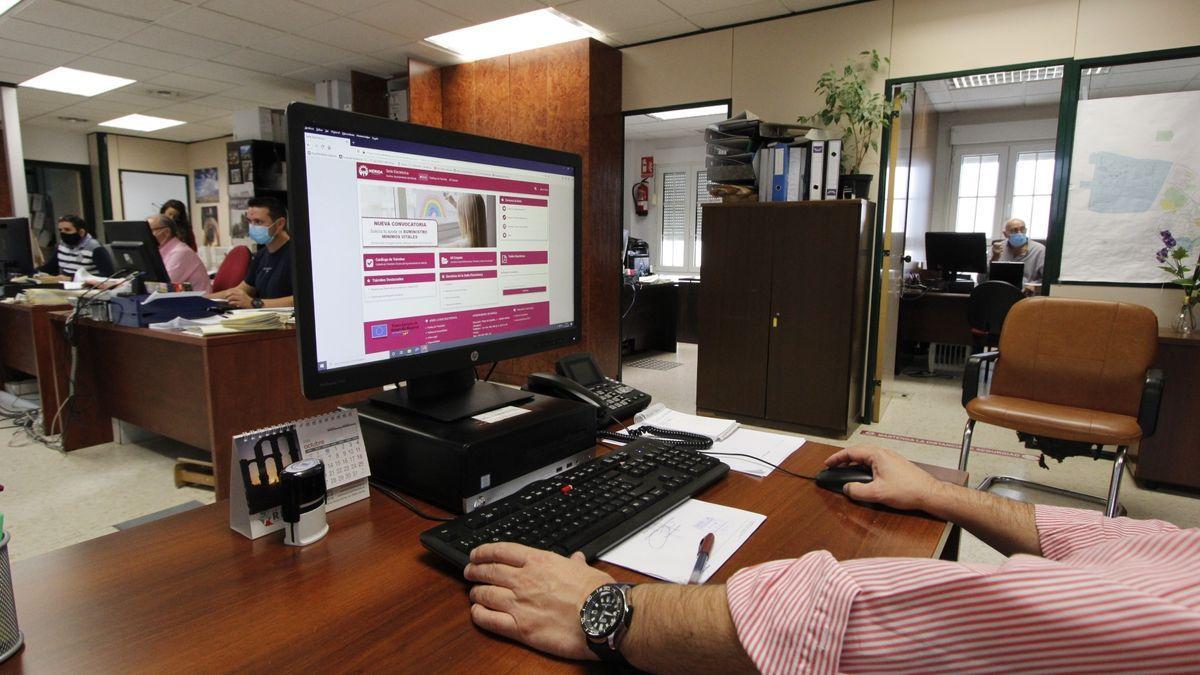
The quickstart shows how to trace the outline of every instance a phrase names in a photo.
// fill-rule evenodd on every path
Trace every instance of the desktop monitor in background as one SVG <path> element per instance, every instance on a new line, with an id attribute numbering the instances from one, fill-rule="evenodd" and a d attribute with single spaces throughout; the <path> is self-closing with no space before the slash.
<path id="1" fill-rule="evenodd" d="M 1021 290 L 1024 285 L 1024 263 L 1015 261 L 1007 262 L 997 261 L 990 263 L 988 276 L 988 280 L 1003 281 L 1008 283 Z"/>
<path id="2" fill-rule="evenodd" d="M 581 332 L 581 160 L 578 155 L 293 102 L 288 108 L 290 228 L 295 249 L 295 300 L 303 391 L 311 399 L 405 381 L 407 386 L 375 396 L 374 402 L 401 407 L 443 421 L 460 419 L 530 397 L 524 392 L 475 380 L 474 365 L 537 353 L 578 343 Z"/>
<path id="3" fill-rule="evenodd" d="M 117 242 L 145 243 L 157 247 L 158 243 L 147 221 L 144 219 L 128 221 L 104 221 L 103 243 L 110 244 Z"/>
<path id="4" fill-rule="evenodd" d="M 928 269 L 941 271 L 945 279 L 952 281 L 957 273 L 973 273 L 986 274 L 988 270 L 988 247 L 987 236 L 983 233 L 927 232 L 925 236 L 927 265 Z"/>
<path id="5" fill-rule="evenodd" d="M 28 218 L 0 218 L 0 281 L 6 281 L 11 275 L 30 274 L 34 271 L 32 246 Z"/>
<path id="6" fill-rule="evenodd" d="M 143 282 L 169 282 L 170 280 L 159 252 L 157 243 L 151 245 L 144 242 L 115 241 L 106 247 L 111 257 L 113 267 L 117 270 L 133 269 L 139 272 L 138 279 Z"/>

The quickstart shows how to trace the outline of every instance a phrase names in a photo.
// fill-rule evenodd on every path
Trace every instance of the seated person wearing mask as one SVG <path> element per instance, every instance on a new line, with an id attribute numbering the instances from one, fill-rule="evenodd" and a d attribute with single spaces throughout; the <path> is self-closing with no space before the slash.
<path id="1" fill-rule="evenodd" d="M 206 269 L 198 255 L 179 236 L 181 226 L 168 216 L 156 214 L 146 218 L 153 234 L 159 245 L 159 252 L 170 280 L 177 283 L 189 283 L 193 291 L 208 292 L 211 288 L 211 282 Z"/>
<path id="2" fill-rule="evenodd" d="M 293 307 L 292 290 L 292 249 L 286 225 L 287 210 L 280 201 L 272 197 L 256 197 L 249 200 L 246 216 L 249 222 L 249 236 L 259 247 L 248 267 L 245 280 L 234 288 L 209 295 L 214 299 L 224 299 L 237 308 Z"/>
<path id="3" fill-rule="evenodd" d="M 1042 283 L 1046 247 L 1028 238 L 1026 223 L 1022 220 L 1014 218 L 1008 221 L 1004 227 L 1004 234 L 1006 241 L 993 243 L 991 260 L 1003 262 L 1020 262 L 1024 264 L 1024 272 L 1023 279 L 1026 286 Z"/>
<path id="4" fill-rule="evenodd" d="M 57 223 L 59 242 L 54 254 L 46 263 L 37 270 L 36 278 L 40 281 L 72 281 L 77 270 L 83 270 L 92 275 L 96 275 L 102 272 L 95 257 L 97 250 L 102 248 L 100 242 L 90 235 L 86 222 L 80 217 L 73 215 L 63 215 Z"/>
<path id="5" fill-rule="evenodd" d="M 813 551 L 797 559 L 768 562 L 737 571 L 726 584 L 682 585 L 647 583 L 620 590 L 605 587 L 614 577 L 585 563 L 581 552 L 568 557 L 511 543 L 488 543 L 473 549 L 463 576 L 475 584 L 469 591 L 471 619 L 481 628 L 563 658 L 624 660 L 647 672 L 849 672 L 1196 671 L 1200 653 L 1200 529 L 1181 529 L 1163 521 L 1108 518 L 1095 511 L 1029 504 L 939 481 L 890 450 L 861 446 L 841 450 L 827 459 L 829 467 L 855 462 L 872 468 L 873 481 L 845 485 L 848 498 L 904 510 L 919 510 L 956 523 L 1011 558 L 998 565 L 968 564 L 934 559 L 872 558 L 839 561 L 826 551 Z M 592 627 L 591 644 L 582 627 Z M 872 517 L 864 507 L 863 523 Z"/>

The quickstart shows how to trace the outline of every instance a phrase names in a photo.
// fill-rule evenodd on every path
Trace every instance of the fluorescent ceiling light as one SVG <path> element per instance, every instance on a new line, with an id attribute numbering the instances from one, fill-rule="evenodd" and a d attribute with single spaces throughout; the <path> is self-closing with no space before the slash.
<path id="1" fill-rule="evenodd" d="M 0 0 L 0 15 L 2 15 L 18 3 L 21 0 Z"/>
<path id="2" fill-rule="evenodd" d="M 183 121 L 137 114 L 133 114 L 100 123 L 101 126 L 120 128 L 146 132 L 158 130 L 184 124 Z"/>
<path id="3" fill-rule="evenodd" d="M 426 42 L 455 54 L 467 60 L 475 60 L 543 47 L 578 39 L 601 36 L 600 32 L 590 26 L 551 8 L 546 8 L 445 33 L 426 38 Z"/>
<path id="4" fill-rule="evenodd" d="M 715 105 L 678 109 L 656 112 L 647 113 L 648 116 L 661 120 L 669 120 L 728 113 L 728 108 L 726 104 Z"/>
<path id="5" fill-rule="evenodd" d="M 1022 70 L 986 73 L 950 78 L 949 83 L 950 89 L 959 89 L 1020 83 L 1056 79 L 1061 79 L 1063 75 L 1063 65 L 1030 68 Z"/>
<path id="6" fill-rule="evenodd" d="M 65 67 L 59 67 L 19 84 L 21 86 L 84 96 L 94 96 L 135 82 L 135 80 L 107 75 Z"/>

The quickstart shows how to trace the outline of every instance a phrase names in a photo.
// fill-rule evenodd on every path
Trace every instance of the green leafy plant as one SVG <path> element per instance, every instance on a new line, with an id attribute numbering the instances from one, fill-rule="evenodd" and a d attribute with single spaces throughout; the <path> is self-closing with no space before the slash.
<path id="1" fill-rule="evenodd" d="M 876 50 L 862 51 L 857 57 L 849 59 L 842 69 L 832 68 L 821 75 L 814 91 L 824 96 L 825 108 L 811 115 L 798 117 L 798 122 L 804 124 L 841 127 L 843 134 L 842 169 L 844 173 L 856 174 L 868 152 L 879 148 L 876 132 L 880 129 L 889 126 L 894 116 L 892 105 L 880 92 L 872 92 L 868 83 L 880 70 L 881 63 L 890 64 L 890 60 L 879 55 Z M 896 97 L 903 101 L 904 92 L 897 92 Z"/>

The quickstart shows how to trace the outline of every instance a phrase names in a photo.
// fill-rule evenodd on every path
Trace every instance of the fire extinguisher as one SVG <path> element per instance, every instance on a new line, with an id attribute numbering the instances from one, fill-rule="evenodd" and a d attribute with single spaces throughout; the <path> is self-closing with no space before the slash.
<path id="1" fill-rule="evenodd" d="M 649 197 L 649 188 L 648 184 L 649 178 L 644 178 L 633 186 L 632 192 L 636 216 L 644 216 L 648 215 Z"/>

